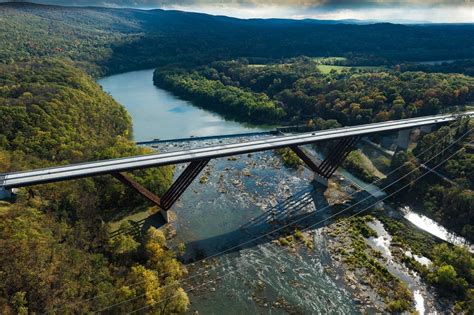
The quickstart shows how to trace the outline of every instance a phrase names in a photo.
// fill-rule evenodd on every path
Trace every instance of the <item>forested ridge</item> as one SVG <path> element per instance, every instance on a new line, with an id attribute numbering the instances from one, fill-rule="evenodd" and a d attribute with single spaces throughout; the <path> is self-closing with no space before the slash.
<path id="1" fill-rule="evenodd" d="M 317 118 L 334 119 L 343 125 L 350 125 L 436 114 L 440 112 L 469 105 L 474 102 L 474 79 L 466 75 L 417 72 L 402 72 L 395 69 L 382 68 L 370 70 L 350 68 L 341 72 L 333 71 L 327 74 L 321 72 L 316 61 L 306 56 L 275 64 L 250 64 L 247 59 L 214 62 L 209 65 L 190 69 L 165 67 L 156 69 L 154 77 L 155 84 L 165 87 L 202 105 L 220 112 L 231 114 L 237 119 L 257 122 L 261 121 L 286 123 L 303 122 Z"/>
<path id="2" fill-rule="evenodd" d="M 144 238 L 128 232 L 112 237 L 108 223 L 139 210 L 146 210 L 147 205 L 141 197 L 110 176 L 104 176 L 55 184 L 42 185 L 20 190 L 14 204 L 0 201 L 0 314 L 53 313 L 84 313 L 97 311 L 128 299 L 132 301 L 107 309 L 112 312 L 125 312 L 149 305 L 149 312 L 183 312 L 188 304 L 187 296 L 175 282 L 187 271 L 177 262 L 175 252 L 168 248 L 163 230 L 150 230 Z M 55 18 L 43 16 L 35 7 L 21 6 L 34 14 L 23 13 L 16 15 L 2 3 L 0 10 L 2 15 L 0 78 L 0 172 L 23 170 L 61 164 L 149 153 L 130 141 L 132 130 L 131 120 L 124 108 L 103 91 L 90 75 L 99 73 L 101 68 L 91 56 L 96 54 L 106 56 L 108 48 L 102 44 L 119 39 L 113 30 L 98 30 L 93 27 L 77 27 L 83 17 L 73 9 L 57 10 Z M 132 175 L 137 181 L 158 194 L 163 194 L 171 183 L 173 170 L 170 166 L 136 172 Z M 119 18 L 112 18 L 107 28 L 114 29 L 113 23 L 123 24 Z M 134 231 L 129 227 L 123 226 L 124 231 Z"/>
<path id="3" fill-rule="evenodd" d="M 473 25 L 436 25 L 410 26 L 389 24 L 357 25 L 309 21 L 273 20 L 246 20 L 175 11 L 63 7 L 4 2 L 0 6 L 0 172 L 148 153 L 145 149 L 136 147 L 130 139 L 132 128 L 130 119 L 124 108 L 103 92 L 93 79 L 106 74 L 156 67 L 154 82 L 181 96 L 233 119 L 272 124 L 304 123 L 322 128 L 419 116 L 469 107 L 473 100 L 474 84 L 471 70 L 474 42 Z M 166 243 L 166 233 L 151 228 L 142 238 L 127 232 L 114 237 L 110 236 L 108 223 L 146 207 L 142 199 L 113 178 L 103 176 L 21 189 L 15 203 L 0 202 L 0 310 L 1 314 L 52 313 L 88 313 L 119 304 L 106 310 L 112 313 L 128 312 L 144 306 L 154 313 L 182 313 L 188 308 L 188 298 L 177 282 L 186 272 Z M 427 213 L 472 240 L 472 147 L 463 142 L 464 152 L 442 167 L 444 171 L 458 181 L 458 188 L 426 183 L 409 191 L 417 193 Z M 461 309 L 467 309 L 472 301 L 472 262 L 464 252 L 441 248 L 437 254 L 436 269 L 429 276 L 433 284 L 440 284 L 445 295 L 454 290 Z M 161 168 L 133 172 L 133 178 L 160 196 L 171 183 L 173 168 Z M 409 152 L 394 160 L 409 169 L 418 163 Z M 458 62 L 438 66 L 420 65 L 416 61 L 462 59 Z M 449 131 L 441 129 L 431 137 L 422 138 L 422 147 L 439 139 Z M 322 67 L 318 56 L 344 56 Z M 294 157 L 282 151 L 289 163 Z M 169 304 L 159 302 L 171 297 Z M 121 230 L 130 231 L 126 223 Z"/>
<path id="4" fill-rule="evenodd" d="M 14 204 L 0 202 L 0 297 L 1 314 L 40 312 L 65 313 L 79 313 L 95 311 L 120 301 L 134 297 L 133 302 L 110 309 L 115 312 L 130 311 L 173 294 L 168 306 L 155 302 L 150 311 L 163 308 L 168 312 L 182 312 L 188 303 L 185 293 L 172 282 L 182 276 L 185 271 L 176 260 L 173 252 L 166 247 L 166 241 L 162 231 L 150 230 L 145 240 L 133 234 L 124 233 L 116 237 L 109 236 L 108 222 L 143 206 L 143 199 L 111 177 L 105 176 L 54 184 L 36 186 L 21 190 Z M 68 61 L 35 58 L 30 60 L 0 66 L 0 169 L 4 171 L 28 169 L 66 163 L 144 154 L 149 151 L 137 147 L 129 140 L 131 121 L 124 108 L 107 95 L 91 78 Z M 136 180 L 158 194 L 162 194 L 172 182 L 172 167 L 163 167 L 134 172 Z M 127 286 L 138 281 L 141 285 Z M 145 296 L 154 296 L 146 301 Z"/>
<path id="5" fill-rule="evenodd" d="M 173 63 L 192 65 L 202 65 L 213 61 L 240 57 L 278 59 L 302 55 L 315 56 L 356 56 L 359 63 L 393 64 L 404 61 L 413 61 L 473 58 L 474 36 L 473 25 L 399 25 L 386 23 L 363 25 L 329 23 L 313 20 L 266 20 L 254 19 L 246 20 L 178 11 L 92 8 L 77 8 L 37 5 L 25 3 L 2 3 L 0 7 L 0 61 L 5 62 L 11 59 L 50 56 L 58 56 L 72 59 L 90 72 L 99 75 L 153 67 Z"/>
<path id="6" fill-rule="evenodd" d="M 99 149 L 113 144 L 115 134 L 127 138 L 131 132 L 131 120 L 123 107 L 119 105 L 110 97 L 102 92 L 96 83 L 92 82 L 88 76 L 75 68 L 71 62 L 63 62 L 52 59 L 33 59 L 32 61 L 1 65 L 0 80 L 0 144 L 6 149 L 12 151 L 20 150 L 27 154 L 53 161 L 76 162 L 91 158 Z"/>

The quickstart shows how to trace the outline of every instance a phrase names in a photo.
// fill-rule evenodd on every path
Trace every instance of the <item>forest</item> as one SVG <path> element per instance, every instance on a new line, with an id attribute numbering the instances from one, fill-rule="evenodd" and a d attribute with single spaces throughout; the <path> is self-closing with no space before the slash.
<path id="1" fill-rule="evenodd" d="M 435 114 L 464 107 L 474 101 L 474 78 L 465 75 L 403 71 L 381 68 L 367 70 L 356 67 L 345 69 L 340 72 L 334 70 L 327 74 L 323 73 L 319 70 L 317 61 L 308 57 L 300 57 L 275 64 L 250 64 L 247 59 L 241 58 L 237 60 L 212 62 L 208 65 L 190 69 L 163 67 L 155 70 L 154 81 L 156 85 L 164 87 L 201 105 L 232 116 L 237 120 L 269 123 L 277 120 L 284 124 L 293 123 L 304 123 L 312 119 L 321 118 L 327 120 L 333 119 L 342 125 L 352 125 Z M 238 103 L 241 111 L 237 113 L 231 109 L 233 103 Z M 220 100 L 226 96 L 226 103 Z M 268 116 L 268 110 L 274 114 Z"/>
<path id="2" fill-rule="evenodd" d="M 474 136 L 468 131 L 474 127 L 473 122 L 467 120 L 460 124 L 452 127 L 443 127 L 436 131 L 422 136 L 416 148 L 412 151 L 399 151 L 392 161 L 392 167 L 403 166 L 401 173 L 408 171 L 421 163 L 425 163 L 432 168 L 459 150 L 449 161 L 441 165 L 438 171 L 454 179 L 455 185 L 451 185 L 428 176 L 416 185 L 410 185 L 408 191 L 411 197 L 421 203 L 420 211 L 424 211 L 428 216 L 434 218 L 445 226 L 470 240 L 474 240 L 474 227 L 473 223 L 474 211 L 474 170 L 473 166 L 474 160 L 474 154 L 472 143 Z M 464 137 L 440 156 L 436 154 L 459 137 Z M 416 176 L 421 173 L 414 172 L 410 176 Z M 404 182 L 405 186 L 411 179 L 407 178 Z M 415 159 L 415 155 L 421 158 Z"/>
<path id="3" fill-rule="evenodd" d="M 177 63 L 184 65 L 204 65 L 217 60 L 224 60 L 242 57 L 278 60 L 304 55 L 313 56 L 344 56 L 360 64 L 367 65 L 394 64 L 402 62 L 461 59 L 473 59 L 474 25 L 400 25 L 385 23 L 362 25 L 326 23 L 322 21 L 273 19 L 269 20 L 254 19 L 246 20 L 195 13 L 162 10 L 158 9 L 146 11 L 129 9 L 79 8 L 69 8 L 21 3 L 0 3 L 0 62 L 7 62 L 12 59 L 49 56 L 73 59 L 79 66 L 96 76 Z"/>
<path id="4" fill-rule="evenodd" d="M 175 252 L 166 247 L 166 238 L 161 230 L 149 230 L 145 238 L 125 233 L 115 238 L 108 234 L 108 222 L 143 206 L 143 200 L 112 177 L 104 176 L 55 184 L 36 186 L 20 191 L 14 205 L 0 200 L 0 313 L 5 314 L 24 314 L 37 312 L 64 313 L 79 313 L 96 311 L 127 299 L 133 299 L 132 303 L 109 308 L 113 312 L 124 312 L 148 305 L 151 311 L 163 309 L 161 313 L 182 312 L 188 305 L 187 296 L 175 282 L 186 272 L 176 259 Z M 143 154 L 149 151 L 137 147 L 129 140 L 131 121 L 125 110 L 109 96 L 85 73 L 77 69 L 71 62 L 45 58 L 0 65 L 0 170 L 15 171 L 65 163 Z M 158 193 L 164 193 L 172 181 L 173 170 L 170 166 L 134 172 L 135 180 Z M 165 305 L 158 301 L 170 296 L 170 302 Z M 129 282 L 141 285 L 128 286 Z"/>
<path id="5" fill-rule="evenodd" d="M 149 153 L 131 142 L 132 128 L 131 120 L 124 108 L 103 91 L 93 80 L 103 75 L 156 67 L 153 81 L 180 96 L 232 119 L 257 123 L 288 124 L 307 124 L 321 129 L 432 114 L 468 108 L 474 100 L 474 80 L 471 76 L 474 57 L 474 27 L 470 25 L 398 25 L 386 23 L 367 25 L 338 24 L 312 21 L 237 19 L 176 11 L 91 8 L 70 8 L 19 3 L 0 3 L 0 171 L 16 171 L 38 167 Z M 168 247 L 166 232 L 150 228 L 142 237 L 126 232 L 116 236 L 109 235 L 109 222 L 148 207 L 142 199 L 111 177 L 100 177 L 20 189 L 15 203 L 0 201 L 0 310 L 1 314 L 127 312 L 146 306 L 154 313 L 181 313 L 187 310 L 189 300 L 178 280 L 187 273 L 177 258 L 180 252 Z M 456 187 L 426 181 L 409 189 L 428 214 L 468 239 L 473 240 L 473 152 L 471 135 L 458 145 L 463 151 L 441 168 L 443 172 L 456 179 Z M 434 250 L 435 268 L 425 276 L 447 296 L 454 292 L 460 310 L 473 309 L 473 258 L 466 252 L 445 246 Z M 443 128 L 422 138 L 414 152 L 398 153 L 392 166 L 403 165 L 407 171 L 422 161 L 413 160 L 414 154 L 433 142 L 442 145 L 468 128 L 463 125 L 452 129 Z M 170 186 L 173 175 L 172 166 L 133 172 L 134 179 L 159 195 Z M 285 150 L 282 155 L 290 166 L 297 167 L 298 161 Z M 419 62 L 460 59 L 435 65 Z M 359 157 L 354 154 L 348 161 L 357 166 Z M 331 56 L 341 56 L 333 60 L 320 61 Z M 171 303 L 160 303 L 169 297 Z M 123 231 L 131 228 L 124 223 Z"/>
<path id="6" fill-rule="evenodd" d="M 244 58 L 226 61 L 216 61 L 207 65 L 189 68 L 167 66 L 155 69 L 154 84 L 165 88 L 204 107 L 221 113 L 239 121 L 263 122 L 270 123 L 278 119 L 281 124 L 304 124 L 315 129 L 319 129 L 400 119 L 470 109 L 474 103 L 474 78 L 465 74 L 415 71 L 404 71 L 398 66 L 365 67 L 359 66 L 341 68 L 340 58 L 331 58 L 329 67 L 333 67 L 329 72 L 323 73 L 320 58 L 298 57 L 279 63 L 267 63 L 253 64 Z M 474 238 L 474 151 L 472 146 L 473 134 L 469 132 L 474 126 L 468 119 L 456 125 L 443 127 L 420 138 L 416 147 L 407 151 L 399 150 L 392 160 L 391 169 L 402 168 L 383 181 L 385 186 L 407 173 L 412 174 L 389 190 L 396 191 L 405 185 L 404 198 L 397 194 L 392 200 L 396 204 L 404 200 L 418 205 L 421 212 L 472 242 Z M 435 266 L 429 271 L 412 262 L 428 282 L 434 286 L 442 297 L 454 299 L 456 311 L 465 312 L 473 309 L 474 283 L 471 273 L 474 266 L 474 260 L 466 249 L 450 248 L 444 245 L 432 249 L 425 254 L 435 261 Z M 379 178 L 373 170 L 364 166 L 366 157 L 359 150 L 354 150 L 345 161 L 343 166 L 369 183 Z M 454 185 L 440 181 L 435 175 L 429 174 L 415 185 L 413 180 L 427 171 L 414 171 L 422 164 L 432 167 L 459 150 L 459 152 L 437 170 L 456 181 Z M 300 160 L 289 150 L 279 150 L 279 154 L 288 167 L 298 168 Z M 432 158 L 461 135 L 465 137 L 442 155 Z M 405 309 L 403 305 L 390 305 L 394 311 Z M 234 104 L 238 104 L 239 112 L 230 107 Z M 242 98 L 243 93 L 254 98 Z M 350 64 L 350 60 L 345 59 L 345 65 Z M 273 110 L 273 115 L 268 114 L 267 110 Z M 221 95 L 226 95 L 226 100 L 222 100 Z M 323 151 L 328 148 L 318 148 Z"/>

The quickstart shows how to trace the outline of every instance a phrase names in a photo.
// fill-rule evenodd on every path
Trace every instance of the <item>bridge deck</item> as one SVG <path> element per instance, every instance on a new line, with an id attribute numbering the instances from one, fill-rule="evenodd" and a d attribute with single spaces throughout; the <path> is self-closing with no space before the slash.
<path id="1" fill-rule="evenodd" d="M 37 184 L 62 181 L 73 179 L 153 167 L 190 162 L 197 160 L 216 158 L 261 151 L 271 150 L 296 145 L 301 145 L 353 136 L 359 136 L 388 131 L 392 131 L 449 122 L 458 119 L 459 115 L 438 115 L 392 121 L 312 132 L 295 135 L 277 136 L 261 140 L 249 141 L 236 144 L 225 144 L 205 147 L 188 150 L 160 153 L 84 163 L 13 173 L 0 174 L 0 187 L 5 189 L 28 186 Z M 473 117 L 474 111 L 462 114 Z"/>

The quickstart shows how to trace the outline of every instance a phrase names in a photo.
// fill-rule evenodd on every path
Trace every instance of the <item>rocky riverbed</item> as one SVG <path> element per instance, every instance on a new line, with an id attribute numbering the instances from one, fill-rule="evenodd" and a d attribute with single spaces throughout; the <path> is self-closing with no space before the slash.
<path id="1" fill-rule="evenodd" d="M 312 173 L 302 167 L 296 170 L 285 168 L 279 156 L 268 152 L 212 160 L 173 208 L 177 219 L 171 224 L 176 233 L 173 244 L 185 243 L 187 249 L 181 258 L 188 266 L 190 279 L 186 281 L 185 287 L 189 292 L 192 312 L 206 313 L 222 313 L 230 310 L 234 313 L 267 313 L 276 314 L 299 313 L 337 313 L 385 312 L 392 301 L 406 300 L 410 311 L 428 312 L 439 310 L 426 287 L 410 270 L 406 270 L 397 254 L 389 261 L 379 246 L 373 246 L 378 238 L 382 237 L 380 244 L 388 235 L 363 235 L 359 221 L 356 227 L 335 222 L 332 216 L 335 212 L 350 206 L 353 202 L 352 197 L 359 187 L 341 175 L 335 176 L 326 190 L 314 185 Z M 159 145 L 156 149 L 163 152 L 203 145 L 211 145 L 224 142 L 224 139 Z M 233 143 L 252 139 L 227 139 L 224 143 Z M 364 255 L 361 264 L 354 263 L 362 251 Z M 370 227 L 371 223 L 363 222 L 369 230 L 376 230 L 375 226 Z M 185 167 L 177 166 L 176 177 Z M 340 249 L 349 251 L 354 245 L 357 250 L 348 253 Z M 384 243 L 390 251 L 392 244 Z M 404 272 L 397 275 L 397 267 Z"/>

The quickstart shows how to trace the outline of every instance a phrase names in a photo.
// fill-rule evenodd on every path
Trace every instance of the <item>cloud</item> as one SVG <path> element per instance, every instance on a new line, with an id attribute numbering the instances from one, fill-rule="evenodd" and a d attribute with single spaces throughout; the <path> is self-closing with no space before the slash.
<path id="1" fill-rule="evenodd" d="M 202 5 L 180 5 L 166 6 L 163 8 L 207 13 L 217 15 L 224 15 L 242 18 L 277 18 L 310 19 L 335 20 L 348 19 L 371 20 L 386 21 L 399 23 L 408 22 L 462 23 L 474 23 L 474 8 L 466 6 L 405 6 L 386 5 L 384 6 L 348 6 L 344 7 L 316 6 L 307 6 L 309 7 L 297 6 L 263 5 L 248 6 L 230 5 Z"/>
<path id="2" fill-rule="evenodd" d="M 178 6 L 197 6 L 195 5 L 216 6 L 244 6 L 251 7 L 274 6 L 292 7 L 296 6 L 311 7 L 332 7 L 347 8 L 364 7 L 423 6 L 464 6 L 473 4 L 473 0 L 35 0 L 31 0 L 34 2 L 48 4 L 73 5 L 78 5 L 82 6 L 89 5 L 103 5 L 125 7 L 147 7 Z"/>
<path id="3" fill-rule="evenodd" d="M 84 6 L 129 7 L 148 9 L 153 8 L 161 8 L 200 12 L 244 18 L 292 18 L 301 19 L 305 18 L 328 19 L 367 19 L 399 22 L 403 20 L 425 21 L 446 23 L 453 22 L 474 23 L 474 0 L 30 0 L 38 3 L 49 4 Z"/>

